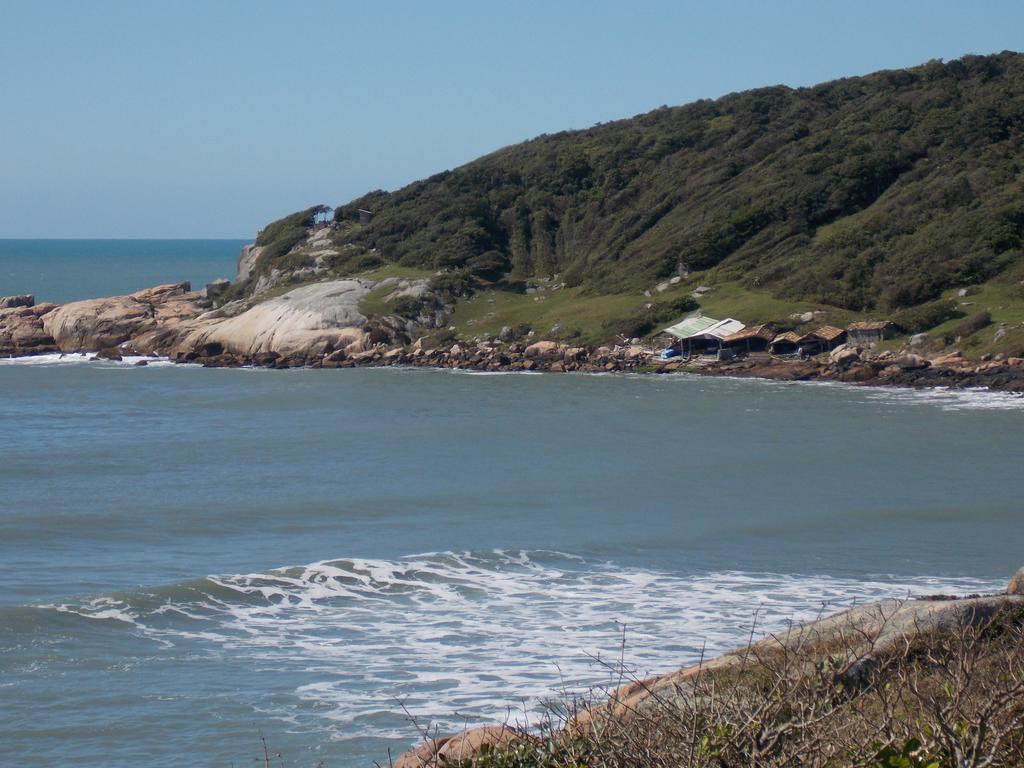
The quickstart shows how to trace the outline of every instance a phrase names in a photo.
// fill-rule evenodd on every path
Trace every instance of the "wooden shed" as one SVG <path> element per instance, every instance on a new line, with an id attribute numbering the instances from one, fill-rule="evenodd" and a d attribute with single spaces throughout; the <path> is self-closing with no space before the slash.
<path id="1" fill-rule="evenodd" d="M 677 324 L 665 329 L 665 332 L 677 338 L 683 355 L 717 352 L 721 348 L 725 338 L 743 329 L 744 325 L 731 317 L 720 321 L 701 316 L 695 316 L 686 319 Z"/>
<path id="2" fill-rule="evenodd" d="M 745 328 L 726 336 L 722 341 L 722 347 L 730 348 L 740 352 L 765 352 L 775 337 L 775 332 L 770 324 L 762 324 Z"/>
<path id="3" fill-rule="evenodd" d="M 772 340 L 769 346 L 769 350 L 772 354 L 781 355 L 789 355 L 798 353 L 800 342 L 803 337 L 795 331 L 790 331 L 785 333 L 778 335 Z"/>
<path id="4" fill-rule="evenodd" d="M 847 328 L 847 342 L 862 346 L 871 346 L 896 335 L 896 326 L 890 321 L 865 321 L 851 324 Z"/>
<path id="5" fill-rule="evenodd" d="M 832 326 L 823 326 L 799 338 L 799 349 L 804 354 L 813 355 L 832 350 L 844 342 L 847 337 L 847 330 Z"/>

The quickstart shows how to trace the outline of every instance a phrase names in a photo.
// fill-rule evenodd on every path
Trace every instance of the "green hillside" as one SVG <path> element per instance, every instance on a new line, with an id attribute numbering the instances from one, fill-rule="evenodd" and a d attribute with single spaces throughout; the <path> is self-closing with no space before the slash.
<path id="1" fill-rule="evenodd" d="M 1006 52 L 839 80 L 808 88 L 769 87 L 670 108 L 583 130 L 541 136 L 391 192 L 375 191 L 336 209 L 334 271 L 352 273 L 389 265 L 452 272 L 452 279 L 484 280 L 500 287 L 547 278 L 579 296 L 636 296 L 671 276 L 693 273 L 704 284 L 725 286 L 747 304 L 771 306 L 774 311 L 808 305 L 832 308 L 838 313 L 888 314 L 940 299 L 956 289 L 993 282 L 1009 302 L 1024 301 L 1024 183 L 1024 55 Z M 270 225 L 261 236 L 270 247 L 261 268 L 288 264 L 290 244 L 275 243 L 276 234 L 294 244 L 315 208 Z M 371 220 L 360 223 L 359 208 L 373 212 Z"/>

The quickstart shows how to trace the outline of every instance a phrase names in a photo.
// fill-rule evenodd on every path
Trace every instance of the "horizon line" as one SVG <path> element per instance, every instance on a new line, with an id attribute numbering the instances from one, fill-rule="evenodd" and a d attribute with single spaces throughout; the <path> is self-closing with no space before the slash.
<path id="1" fill-rule="evenodd" d="M 141 237 L 137 236 L 125 237 L 82 237 L 64 236 L 42 237 L 10 237 L 4 236 L 0 238 L 0 242 L 7 241 L 72 241 L 76 240 L 83 241 L 145 241 L 162 240 L 166 241 L 177 240 L 199 241 L 206 240 L 254 240 L 253 236 L 243 237 L 199 237 L 195 236 L 183 237 Z"/>

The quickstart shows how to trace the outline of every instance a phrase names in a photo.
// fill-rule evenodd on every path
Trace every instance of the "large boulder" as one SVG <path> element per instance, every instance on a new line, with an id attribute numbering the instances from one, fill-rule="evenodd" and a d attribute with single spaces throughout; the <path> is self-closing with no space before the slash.
<path id="1" fill-rule="evenodd" d="M 829 355 L 829 362 L 840 368 L 845 368 L 861 360 L 861 354 L 857 348 L 843 344 L 831 351 Z"/>
<path id="2" fill-rule="evenodd" d="M 490 750 L 509 747 L 526 742 L 537 742 L 536 738 L 510 726 L 484 726 L 467 729 L 452 737 L 435 739 L 424 743 L 417 748 L 401 756 L 395 763 L 395 768 L 439 768 L 464 764 Z"/>
<path id="3" fill-rule="evenodd" d="M 903 354 L 894 361 L 894 365 L 898 366 L 902 370 L 919 370 L 929 367 L 931 363 L 926 359 L 918 355 L 912 354 Z"/>
<path id="4" fill-rule="evenodd" d="M 367 337 L 364 328 L 368 320 L 359 310 L 359 302 L 374 286 L 374 282 L 358 279 L 346 279 L 307 285 L 255 305 L 238 315 L 227 318 L 205 315 L 183 326 L 183 331 L 172 352 L 175 356 L 192 352 L 212 342 L 219 343 L 227 353 L 253 358 L 273 351 L 287 358 L 310 359 L 327 355 L 339 348 L 353 355 L 358 347 L 365 348 Z"/>
<path id="5" fill-rule="evenodd" d="M 32 307 L 35 302 L 34 296 L 30 294 L 22 294 L 12 296 L 0 297 L 0 309 L 5 309 L 23 307 Z"/>
<path id="6" fill-rule="evenodd" d="M 0 356 L 19 356 L 60 351 L 54 339 L 44 328 L 43 318 L 58 307 L 54 304 L 42 304 L 33 306 L 17 306 L 0 310 Z"/>
<path id="7" fill-rule="evenodd" d="M 230 281 L 224 278 L 219 278 L 207 283 L 205 290 L 205 294 L 208 299 L 214 299 L 224 294 L 230 286 Z"/>
<path id="8" fill-rule="evenodd" d="M 189 282 L 177 284 L 166 284 L 127 295 L 73 302 L 61 306 L 43 316 L 43 324 L 46 332 L 52 336 L 60 350 L 66 352 L 99 350 L 118 346 L 140 333 L 151 330 L 162 324 L 175 324 L 197 315 L 202 309 L 196 302 L 199 296 L 191 292 Z"/>
<path id="9" fill-rule="evenodd" d="M 558 342 L 552 341 L 538 341 L 526 347 L 524 354 L 527 358 L 540 358 L 554 355 L 559 352 L 560 346 Z"/>
<path id="10" fill-rule="evenodd" d="M 1022 567 L 1011 578 L 1006 591 L 1010 595 L 1024 596 L 1024 567 Z"/>

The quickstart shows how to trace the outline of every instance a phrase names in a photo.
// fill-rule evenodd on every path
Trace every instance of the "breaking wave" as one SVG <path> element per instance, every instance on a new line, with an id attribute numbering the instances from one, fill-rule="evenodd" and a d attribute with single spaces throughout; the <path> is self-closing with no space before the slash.
<path id="1" fill-rule="evenodd" d="M 125 356 L 121 361 L 103 360 L 94 359 L 94 353 L 49 353 L 44 354 L 15 357 L 0 357 L 0 365 L 27 365 L 42 366 L 90 364 L 108 367 L 133 367 L 144 360 L 148 366 L 172 366 L 176 364 L 165 357 L 157 357 L 136 355 Z"/>
<path id="2" fill-rule="evenodd" d="M 637 674 L 665 671 L 741 644 L 752 631 L 772 631 L 861 601 L 923 594 L 995 591 L 1003 585 L 974 579 L 874 577 L 865 581 L 832 577 L 727 571 L 685 575 L 585 561 L 561 553 L 499 551 L 484 553 L 435 553 L 395 560 L 342 559 L 251 574 L 216 576 L 155 590 L 112 595 L 43 609 L 118 625 L 168 648 L 225 652 L 234 659 L 245 658 L 262 669 L 287 669 L 298 674 L 292 705 L 276 707 L 273 714 L 286 720 L 315 719 L 314 727 L 332 726 L 337 738 L 408 735 L 407 715 L 449 729 L 506 717 L 508 703 L 539 702 L 562 689 L 579 690 L 610 683 L 609 670 L 598 660 L 622 658 Z"/>

